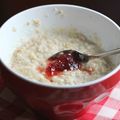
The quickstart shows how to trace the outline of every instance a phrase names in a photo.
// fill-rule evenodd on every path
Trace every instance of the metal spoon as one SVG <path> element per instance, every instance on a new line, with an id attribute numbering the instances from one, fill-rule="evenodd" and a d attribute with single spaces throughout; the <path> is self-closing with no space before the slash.
<path id="1" fill-rule="evenodd" d="M 98 58 L 102 58 L 107 56 L 116 54 L 120 54 L 120 48 L 116 48 L 118 49 L 109 50 L 111 51 L 106 51 L 102 53 L 94 55 L 86 55 L 88 56 L 88 60 Z"/>
<path id="2" fill-rule="evenodd" d="M 111 51 L 106 51 L 106 52 L 94 55 L 92 55 L 84 54 L 74 50 L 67 50 L 61 51 L 55 54 L 48 59 L 49 60 L 53 60 L 57 59 L 61 56 L 66 55 L 64 54 L 71 55 L 75 61 L 78 61 L 82 63 L 87 63 L 89 60 L 98 58 L 102 58 L 110 55 L 119 54 L 120 52 L 120 48 L 116 48 L 118 49 L 109 50 Z"/>

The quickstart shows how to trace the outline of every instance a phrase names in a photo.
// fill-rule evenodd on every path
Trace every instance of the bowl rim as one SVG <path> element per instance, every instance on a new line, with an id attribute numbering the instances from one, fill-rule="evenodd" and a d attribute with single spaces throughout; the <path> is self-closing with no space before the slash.
<path id="1" fill-rule="evenodd" d="M 1 57 L 0 59 L 1 64 L 2 63 L 4 67 L 14 75 L 22 79 L 22 80 L 26 80 L 24 81 L 29 82 L 36 85 L 46 87 L 52 88 L 56 88 L 60 89 L 59 88 L 63 89 L 76 88 L 80 88 L 89 86 L 102 82 L 107 79 L 114 75 L 116 73 L 120 70 L 120 64 L 117 66 L 111 71 L 107 74 L 97 79 L 90 81 L 89 81 L 85 83 L 74 85 L 56 85 L 39 82 L 39 80 L 37 83 L 37 80 L 35 81 L 24 76 L 15 71 L 10 67 L 5 64 L 4 65 L 4 60 L 3 62 Z M 0 28 L 0 31 L 4 26 L 4 24 L 5 24 L 15 17 L 16 16 L 20 14 L 28 11 L 32 11 L 34 9 L 41 9 L 47 7 L 45 8 L 50 7 L 70 7 L 74 8 L 81 9 L 88 11 L 89 11 L 102 17 L 110 22 L 120 31 L 120 27 L 111 19 L 105 15 L 99 12 L 89 8 L 81 6 L 68 4 L 50 4 L 46 5 L 43 5 L 30 8 L 22 11 L 13 16 L 7 20 Z"/>

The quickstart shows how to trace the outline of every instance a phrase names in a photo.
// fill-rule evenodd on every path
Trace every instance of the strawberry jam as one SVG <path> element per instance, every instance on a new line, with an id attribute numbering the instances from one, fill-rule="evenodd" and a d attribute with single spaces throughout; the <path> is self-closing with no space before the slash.
<path id="1" fill-rule="evenodd" d="M 71 71 L 80 69 L 80 71 L 82 67 L 82 63 L 83 63 L 88 61 L 88 59 L 87 55 L 84 55 L 76 51 L 72 50 L 67 50 L 60 52 L 54 55 L 48 59 L 48 64 L 45 70 L 46 76 L 49 78 L 53 76 L 61 74 L 61 72 L 66 71 L 64 70 L 68 71 Z"/>

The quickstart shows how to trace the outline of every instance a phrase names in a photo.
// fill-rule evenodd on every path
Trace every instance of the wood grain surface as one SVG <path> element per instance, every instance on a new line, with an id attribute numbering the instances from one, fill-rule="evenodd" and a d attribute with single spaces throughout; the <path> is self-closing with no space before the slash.
<path id="1" fill-rule="evenodd" d="M 58 3 L 63 4 L 61 3 L 68 4 L 73 4 L 87 7 L 98 11 L 106 15 L 112 19 L 120 25 L 120 17 L 119 13 L 120 9 L 120 0 L 0 0 L 0 25 L 4 23 L 8 18 L 17 13 L 25 9 L 36 6 L 47 4 L 53 4 Z"/>

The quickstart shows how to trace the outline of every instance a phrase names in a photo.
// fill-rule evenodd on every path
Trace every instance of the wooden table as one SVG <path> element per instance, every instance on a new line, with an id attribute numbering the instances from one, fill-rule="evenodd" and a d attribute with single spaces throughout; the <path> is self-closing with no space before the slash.
<path id="1" fill-rule="evenodd" d="M 46 4 L 60 3 L 69 4 L 73 4 L 87 7 L 98 11 L 108 16 L 120 25 L 120 17 L 119 13 L 120 9 L 120 0 L 0 0 L 0 25 L 10 17 L 15 14 L 25 9 L 32 7 L 41 5 Z"/>

